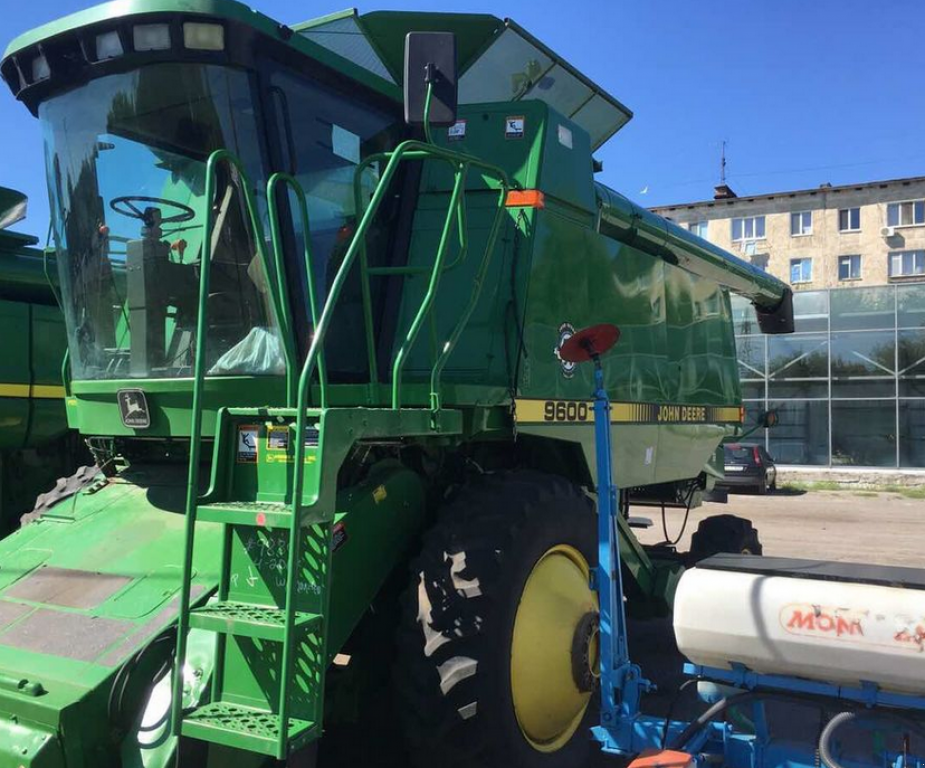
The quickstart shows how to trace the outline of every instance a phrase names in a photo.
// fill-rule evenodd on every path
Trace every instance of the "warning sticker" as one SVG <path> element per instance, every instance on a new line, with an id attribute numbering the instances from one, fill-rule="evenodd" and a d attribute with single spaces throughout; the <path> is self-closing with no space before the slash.
<path id="1" fill-rule="evenodd" d="M 289 447 L 289 427 L 271 426 L 268 428 L 267 445 L 267 449 L 271 451 L 286 451 Z"/>
<path id="2" fill-rule="evenodd" d="M 448 127 L 447 134 L 448 141 L 457 141 L 462 140 L 465 138 L 467 130 L 467 120 L 462 119 Z"/>
<path id="3" fill-rule="evenodd" d="M 505 138 L 512 139 L 519 139 L 524 137 L 525 125 L 525 116 L 508 116 L 505 120 Z"/>
<path id="4" fill-rule="evenodd" d="M 259 427 L 255 425 L 243 425 L 238 427 L 237 452 L 237 461 L 240 463 L 256 463 L 257 459 Z"/>

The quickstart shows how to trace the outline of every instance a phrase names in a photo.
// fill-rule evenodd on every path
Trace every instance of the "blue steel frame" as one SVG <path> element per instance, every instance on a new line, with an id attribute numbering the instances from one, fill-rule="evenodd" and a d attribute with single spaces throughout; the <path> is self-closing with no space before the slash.
<path id="1" fill-rule="evenodd" d="M 601 724 L 591 729 L 603 752 L 624 757 L 665 748 L 690 724 L 685 721 L 670 721 L 640 713 L 641 696 L 653 687 L 629 656 L 620 557 L 614 517 L 619 511 L 617 488 L 612 478 L 610 411 L 599 355 L 592 355 L 595 368 L 594 419 L 598 484 L 598 566 L 591 583 L 598 593 L 600 606 Z M 715 721 L 702 728 L 684 747 L 698 765 L 716 764 L 718 760 L 727 768 L 819 768 L 820 762 L 814 745 L 772 740 L 762 701 L 753 699 L 749 704 L 755 733 L 737 733 L 731 724 Z M 726 670 L 685 663 L 685 673 L 700 680 L 713 681 L 741 689 L 788 693 L 874 707 L 925 711 L 925 697 L 884 692 L 872 684 L 854 687 L 772 675 L 760 675 L 743 668 Z M 844 762 L 853 768 L 925 768 L 925 758 L 884 752 L 879 763 Z"/>

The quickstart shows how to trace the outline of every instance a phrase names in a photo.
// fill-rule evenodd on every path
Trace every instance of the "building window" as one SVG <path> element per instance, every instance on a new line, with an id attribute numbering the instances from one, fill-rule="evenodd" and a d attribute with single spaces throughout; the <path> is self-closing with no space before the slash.
<path id="1" fill-rule="evenodd" d="M 925 250 L 911 250 L 907 251 L 890 252 L 889 257 L 889 277 L 899 277 L 920 276 L 925 275 Z"/>
<path id="2" fill-rule="evenodd" d="M 845 255 L 839 257 L 838 266 L 838 277 L 839 281 L 844 281 L 857 280 L 861 278 L 861 255 Z"/>
<path id="3" fill-rule="evenodd" d="M 689 223 L 688 227 L 690 232 L 700 238 L 707 239 L 708 227 L 708 221 L 696 221 Z"/>
<path id="4" fill-rule="evenodd" d="M 791 236 L 802 236 L 811 235 L 813 231 L 812 222 L 812 211 L 804 211 L 791 213 Z"/>
<path id="5" fill-rule="evenodd" d="M 854 232 L 860 230 L 860 207 L 853 207 L 855 208 L 840 209 L 838 213 L 839 229 L 840 232 Z"/>
<path id="6" fill-rule="evenodd" d="M 791 259 L 790 264 L 791 284 L 808 283 L 812 281 L 812 258 L 806 257 L 801 258 Z"/>
<path id="7" fill-rule="evenodd" d="M 912 226 L 925 224 L 925 200 L 918 200 L 916 201 L 908 201 L 888 204 L 887 209 L 887 226 L 898 227 Z"/>
<path id="8" fill-rule="evenodd" d="M 732 218 L 732 240 L 737 241 L 763 239 L 765 238 L 765 216 L 753 216 L 755 217 Z"/>

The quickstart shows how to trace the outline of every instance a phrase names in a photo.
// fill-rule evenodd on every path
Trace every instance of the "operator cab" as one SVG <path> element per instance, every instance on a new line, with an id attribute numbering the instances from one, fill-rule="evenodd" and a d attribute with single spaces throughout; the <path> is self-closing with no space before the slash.
<path id="1" fill-rule="evenodd" d="M 459 102 L 484 112 L 454 148 L 497 159 L 512 178 L 538 173 L 536 163 L 527 159 L 539 121 L 536 102 L 544 102 L 589 138 L 575 137 L 575 153 L 596 149 L 632 117 L 628 110 L 511 21 L 485 16 L 347 12 L 290 29 L 231 0 L 192 1 L 180 12 L 125 13 L 109 3 L 74 16 L 65 28 L 45 27 L 12 43 L 0 67 L 5 81 L 42 122 L 61 295 L 68 332 L 71 404 L 105 400 L 115 414 L 116 390 L 143 385 L 156 407 L 149 435 L 184 433 L 181 394 L 190 390 L 200 311 L 205 311 L 206 404 L 247 405 L 256 400 L 281 406 L 287 350 L 291 344 L 297 365 L 313 339 L 308 282 L 322 306 L 357 229 L 358 217 L 379 185 L 385 162 L 363 162 L 423 133 L 419 126 L 406 126 L 402 113 L 402 47 L 406 33 L 454 31 L 458 44 Z M 417 161 L 402 164 L 365 237 L 364 262 L 370 269 L 371 295 L 365 295 L 358 268 L 350 272 L 335 308 L 325 349 L 328 380 L 335 384 L 369 384 L 375 366 L 386 369 L 417 305 L 422 280 L 408 277 L 436 248 L 432 211 L 446 206 L 445 176 Z M 287 174 L 305 191 L 308 226 L 302 221 L 294 192 L 267 200 L 267 184 L 274 174 Z M 575 162 L 557 176 L 565 199 L 590 192 L 587 167 Z M 492 203 L 473 203 L 469 221 L 473 252 L 486 237 Z M 514 102 L 522 102 L 516 111 L 532 116 L 526 134 L 498 133 Z M 474 381 L 509 379 L 500 362 L 488 362 L 490 377 L 479 367 L 463 373 Z M 93 428 L 97 434 L 134 434 L 127 423 L 103 422 L 97 410 Z M 224 149 L 240 162 L 215 163 L 213 190 L 206 189 L 210 156 Z M 490 184 L 478 178 L 465 188 L 468 197 L 497 198 Z M 268 274 L 263 257 L 280 245 L 282 274 Z M 284 291 L 293 315 L 291 327 L 278 314 L 274 296 Z M 346 402 L 369 402 L 373 387 L 345 393 Z M 200 308 L 200 275 L 208 262 L 210 289 Z M 449 324 L 464 308 L 450 303 L 437 323 Z M 557 145 L 572 148 L 571 128 L 561 125 Z M 441 143 L 460 136 L 458 123 L 441 130 Z M 305 240 L 311 248 L 312 280 L 307 279 Z M 503 352 L 494 348 L 485 360 L 499 361 Z M 453 276 L 471 285 L 471 270 Z M 420 359 L 408 366 L 422 377 Z M 507 135 L 530 138 L 513 144 Z"/>
<path id="2" fill-rule="evenodd" d="M 274 317 L 261 258 L 251 216 L 268 232 L 265 186 L 269 173 L 265 127 L 260 123 L 254 74 L 224 66 L 153 62 L 131 72 L 108 75 L 43 101 L 38 109 L 46 134 L 63 300 L 67 317 L 74 379 L 159 379 L 191 376 L 198 305 L 199 272 L 205 255 L 211 250 L 211 289 L 206 304 L 208 369 L 210 375 L 283 375 L 284 365 L 278 318 Z M 335 226 L 334 234 L 319 228 L 316 246 L 332 252 L 352 210 L 345 210 L 331 149 L 319 151 L 314 141 L 303 160 L 311 162 L 316 179 L 312 210 L 319 222 Z M 206 200 L 206 167 L 209 156 L 218 149 L 228 149 L 238 157 L 253 188 L 244 190 L 241 175 L 229 164 L 217 165 L 215 190 Z M 212 218 L 212 244 L 203 242 L 207 209 Z M 257 210 L 249 210 L 248 197 L 252 198 Z"/>

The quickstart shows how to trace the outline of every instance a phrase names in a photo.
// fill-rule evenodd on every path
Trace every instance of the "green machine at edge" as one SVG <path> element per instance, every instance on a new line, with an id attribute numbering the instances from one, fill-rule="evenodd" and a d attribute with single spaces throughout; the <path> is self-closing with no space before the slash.
<path id="1" fill-rule="evenodd" d="M 0 67 L 5 82 L 43 125 L 55 241 L 57 278 L 68 337 L 68 418 L 92 449 L 99 475 L 0 544 L 0 766 L 110 766 L 310 764 L 339 731 L 366 760 L 397 735 L 418 764 L 541 766 L 582 759 L 591 746 L 584 727 L 593 719 L 597 603 L 588 581 L 595 559 L 591 374 L 561 359 L 556 350 L 578 328 L 606 321 L 623 333 L 608 365 L 616 481 L 622 489 L 621 541 L 631 611 L 641 616 L 665 613 L 690 553 L 641 545 L 631 529 L 630 504 L 690 506 L 713 487 L 720 440 L 744 429 L 729 291 L 750 297 L 766 332 L 792 331 L 790 290 L 777 280 L 636 205 L 596 181 L 592 153 L 631 119 L 628 109 L 515 23 L 488 15 L 344 12 L 290 28 L 230 0 L 136 0 L 102 5 L 40 28 L 12 42 Z M 405 79 L 405 49 L 428 64 Z"/>
<path id="2" fill-rule="evenodd" d="M 54 259 L 46 266 L 45 254 L 36 247 L 37 237 L 12 231 L 8 228 L 25 218 L 26 196 L 13 190 L 0 187 L 0 334 L 3 340 L 3 355 L 0 361 L 0 533 L 5 534 L 18 525 L 20 516 L 32 509 L 37 495 L 52 486 L 57 478 L 75 471 L 74 461 L 78 455 L 74 436 L 68 433 L 61 373 L 66 344 L 63 320 L 47 278 L 47 269 L 55 270 Z"/>

